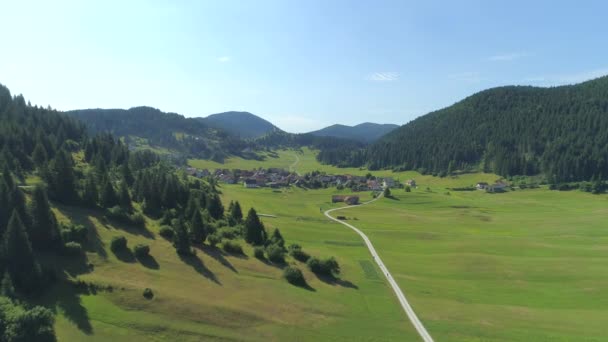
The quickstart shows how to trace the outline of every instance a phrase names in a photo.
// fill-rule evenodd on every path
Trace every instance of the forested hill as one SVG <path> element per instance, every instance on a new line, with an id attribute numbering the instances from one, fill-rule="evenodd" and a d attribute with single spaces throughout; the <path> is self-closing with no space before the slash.
<path id="1" fill-rule="evenodd" d="M 242 112 L 230 111 L 232 112 L 227 112 L 210 115 L 204 118 L 198 118 L 199 121 L 209 126 L 223 130 L 233 135 L 243 138 L 257 138 L 272 132 L 282 132 L 280 129 L 268 121 L 248 112 Z"/>
<path id="2" fill-rule="evenodd" d="M 102 132 L 107 132 L 119 137 L 128 137 L 129 145 L 136 145 L 142 142 L 151 146 L 169 149 L 203 158 L 222 160 L 226 155 L 238 153 L 245 147 L 245 143 L 238 138 L 233 137 L 221 130 L 214 129 L 195 119 L 187 118 L 175 113 L 166 113 L 152 107 L 135 107 L 128 110 L 120 109 L 91 109 L 70 111 L 65 113 L 83 121 L 93 133 Z"/>
<path id="3" fill-rule="evenodd" d="M 384 135 L 399 127 L 398 125 L 392 124 L 379 124 L 367 122 L 354 126 L 350 126 L 338 124 L 332 125 L 316 131 L 310 132 L 310 134 L 317 136 L 330 136 L 366 142 L 371 142 L 375 141 Z"/>
<path id="4" fill-rule="evenodd" d="M 575 85 L 546 88 L 523 86 L 508 86 L 486 90 L 469 97 L 451 106 L 420 117 L 390 133 L 364 151 L 356 151 L 335 156 L 333 163 L 356 165 L 366 163 L 372 168 L 390 168 L 419 169 L 423 171 L 444 174 L 457 170 L 480 169 L 497 173 L 504 176 L 517 175 L 545 174 L 549 181 L 557 182 L 587 180 L 599 177 L 608 178 L 608 76 Z"/>

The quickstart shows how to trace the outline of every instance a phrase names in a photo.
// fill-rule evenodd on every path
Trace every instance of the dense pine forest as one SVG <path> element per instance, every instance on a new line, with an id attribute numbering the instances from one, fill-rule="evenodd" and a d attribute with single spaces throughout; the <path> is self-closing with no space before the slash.
<path id="1" fill-rule="evenodd" d="M 145 230 L 146 217 L 161 218 L 171 232 L 177 253 L 190 254 L 190 244 L 202 243 L 213 230 L 212 226 L 216 220 L 225 218 L 224 209 L 213 184 L 179 178 L 174 168 L 161 162 L 158 156 L 149 151 L 131 153 L 123 143 L 107 133 L 89 137 L 84 126 L 78 121 L 51 109 L 45 109 L 27 104 L 22 96 L 12 97 L 8 89 L 0 85 L 0 275 L 0 341 L 54 341 L 53 312 L 43 307 L 30 305 L 31 299 L 43 294 L 57 282 L 74 283 L 61 268 L 62 263 L 49 262 L 56 256 L 84 264 L 84 248 L 96 242 L 89 241 L 86 227 L 60 224 L 52 211 L 53 203 L 86 208 L 102 213 L 106 218 Z M 35 186 L 23 185 L 30 177 L 42 179 Z M 146 246 L 139 246 L 138 251 L 146 250 Z M 75 282 L 75 287 L 83 285 Z"/>
<path id="2" fill-rule="evenodd" d="M 567 182 L 608 178 L 608 76 L 576 85 L 545 88 L 522 86 L 511 86 L 495 88 L 480 92 L 444 109 L 423 116 L 390 133 L 367 149 L 352 151 L 347 149 L 322 151 L 319 156 L 320 161 L 346 166 L 356 166 L 367 165 L 372 169 L 388 168 L 420 170 L 424 173 L 448 174 L 458 170 L 466 171 L 475 170 L 494 172 L 503 176 L 544 174 L 549 182 Z"/>

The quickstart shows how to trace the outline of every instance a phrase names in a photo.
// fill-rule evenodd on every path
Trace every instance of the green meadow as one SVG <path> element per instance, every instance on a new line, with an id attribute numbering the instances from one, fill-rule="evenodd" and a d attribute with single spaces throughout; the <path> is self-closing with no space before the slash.
<path id="1" fill-rule="evenodd" d="M 158 223 L 149 219 L 145 231 L 106 221 L 99 212 L 67 207 L 55 207 L 59 220 L 87 224 L 90 232 L 86 266 L 59 259 L 46 260 L 66 267 L 66 277 L 112 286 L 113 290 L 74 294 L 73 290 L 60 284 L 39 301 L 57 312 L 56 330 L 59 341 L 164 341 L 237 340 L 368 341 L 419 340 L 415 332 L 359 237 L 349 229 L 326 219 L 321 212 L 336 205 L 330 203 L 331 195 L 351 190 L 247 189 L 239 185 L 220 185 L 224 204 L 237 199 L 246 211 L 252 205 L 260 213 L 276 217 L 262 217 L 268 231 L 279 227 L 288 244 L 297 242 L 311 255 L 322 257 L 335 256 L 343 270 L 339 281 L 320 279 L 299 262 L 287 259 L 302 270 L 310 288 L 292 287 L 282 277 L 282 268 L 254 259 L 252 249 L 244 244 L 246 256 L 233 256 L 210 247 L 198 249 L 196 258 L 180 260 L 170 243 L 158 235 Z M 432 336 L 438 341 L 602 341 L 608 334 L 608 295 L 604 294 L 608 284 L 606 218 L 608 198 L 576 191 L 558 192 L 545 189 L 518 190 L 494 195 L 479 191 L 450 191 L 445 188 L 471 186 L 480 181 L 495 181 L 498 177 L 491 174 L 470 174 L 441 178 L 406 172 L 380 171 L 372 174 L 404 179 L 415 178 L 420 186 L 409 193 L 395 188 L 394 197 L 339 213 L 367 234 Z M 333 174 L 367 174 L 367 170 L 334 168 L 316 163 L 313 151 L 282 151 L 262 162 L 233 158 L 221 164 L 205 161 L 191 161 L 191 165 L 203 168 L 292 167 L 301 173 L 318 169 Z M 108 248 L 112 236 L 125 235 L 131 247 L 138 243 L 150 244 L 152 260 L 141 262 L 131 257 L 117 256 Z M 142 292 L 147 286 L 155 292 L 152 300 L 143 299 Z M 370 192 L 361 192 L 362 201 L 371 199 Z"/>

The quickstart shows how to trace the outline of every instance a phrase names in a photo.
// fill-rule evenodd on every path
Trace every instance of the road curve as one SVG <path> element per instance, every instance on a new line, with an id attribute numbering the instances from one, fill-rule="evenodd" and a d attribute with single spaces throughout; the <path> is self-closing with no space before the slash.
<path id="1" fill-rule="evenodd" d="M 361 230 L 350 224 L 335 218 L 330 215 L 331 212 L 357 207 L 358 206 L 347 206 L 338 208 L 330 209 L 324 212 L 325 216 L 332 220 L 349 227 L 360 235 L 364 241 L 374 260 L 377 264 L 388 281 L 396 295 L 400 303 L 400 304 L 423 341 L 428 342 L 433 342 L 432 338 L 422 323 L 417 316 L 403 293 L 385 265 L 380 258 L 370 240 Z M 367 202 L 362 203 L 361 205 L 369 204 L 379 199 L 381 196 L 378 197 Z"/>

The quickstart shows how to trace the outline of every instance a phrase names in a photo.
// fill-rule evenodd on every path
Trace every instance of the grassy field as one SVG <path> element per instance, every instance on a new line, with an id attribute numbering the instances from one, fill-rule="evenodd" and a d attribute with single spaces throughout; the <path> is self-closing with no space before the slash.
<path id="1" fill-rule="evenodd" d="M 336 282 L 317 278 L 300 263 L 290 260 L 304 271 L 310 290 L 291 286 L 281 279 L 281 269 L 253 258 L 251 248 L 246 248 L 247 257 L 231 256 L 211 248 L 198 249 L 196 258 L 181 260 L 170 243 L 157 235 L 158 223 L 149 220 L 146 231 L 123 227 L 104 220 L 98 212 L 64 207 L 56 208 L 59 219 L 65 222 L 68 217 L 89 227 L 91 243 L 87 246 L 87 262 L 68 264 L 67 276 L 112 286 L 114 291 L 76 294 L 65 286 L 57 286 L 40 302 L 58 312 L 56 330 L 60 341 L 161 341 L 238 340 L 367 341 L 418 340 L 416 334 L 360 239 L 350 230 L 323 217 L 323 211 L 334 206 L 329 200 L 335 189 L 246 189 L 238 185 L 221 185 L 222 201 L 239 200 L 245 210 L 254 205 L 259 213 L 277 216 L 262 218 L 268 230 L 278 227 L 288 242 L 301 244 L 307 252 L 320 257 L 335 256 L 342 267 L 341 280 Z M 542 189 L 513 191 L 501 194 L 449 191 L 445 188 L 468 186 L 480 181 L 493 181 L 499 177 L 489 174 L 470 174 L 444 178 L 425 176 L 412 172 L 379 171 L 375 175 L 390 175 L 398 179 L 415 178 L 420 186 L 409 193 L 394 189 L 394 197 L 344 212 L 349 221 L 366 232 L 433 337 L 438 341 L 601 341 L 608 335 L 608 295 L 603 294 L 608 282 L 606 262 L 608 234 L 604 229 L 607 197 L 575 192 L 558 192 Z M 313 151 L 279 151 L 277 156 L 264 162 L 233 159 L 224 168 L 291 167 L 302 173 L 318 169 L 330 173 L 366 174 L 367 170 L 333 168 L 316 163 Z M 150 244 L 153 258 L 142 263 L 127 255 L 118 257 L 109 250 L 109 242 L 114 235 L 127 235 L 130 247 L 139 242 Z M 142 292 L 147 286 L 153 289 L 155 296 L 151 301 L 143 299 Z M 202 162 L 196 167 L 213 168 L 213 163 Z M 360 193 L 363 201 L 370 199 L 371 193 Z M 64 266 L 65 260 L 47 260 Z"/>
<path id="2" fill-rule="evenodd" d="M 382 199 L 372 205 L 350 211 L 359 218 L 356 225 L 368 235 L 431 334 L 439 341 L 600 341 L 608 337 L 608 296 L 605 291 L 608 285 L 608 268 L 605 263 L 608 252 L 608 233 L 605 222 L 607 203 L 606 197 L 576 192 L 557 192 L 540 189 L 520 191 L 492 195 L 481 192 L 452 192 L 449 196 L 442 192 L 415 191 L 411 193 L 397 192 L 396 199 Z"/>
<path id="3" fill-rule="evenodd" d="M 64 223 L 69 220 L 89 226 L 90 232 L 86 261 L 74 262 L 58 259 L 46 260 L 66 268 L 66 276 L 113 287 L 113 292 L 102 291 L 76 294 L 66 285 L 58 285 L 40 302 L 58 313 L 56 327 L 59 341 L 165 341 L 169 340 L 190 341 L 210 340 L 281 341 L 297 338 L 304 341 L 333 340 L 356 340 L 360 341 L 405 339 L 415 340 L 415 333 L 395 303 L 389 288 L 379 277 L 365 248 L 351 233 L 321 217 L 319 207 L 329 207 L 331 190 L 309 192 L 302 190 L 288 190 L 279 193 L 266 189 L 247 190 L 237 186 L 223 188 L 225 201 L 237 198 L 247 210 L 252 204 L 262 213 L 277 215 L 277 218 L 264 218 L 267 229 L 279 226 L 288 243 L 300 243 L 308 253 L 323 257 L 335 255 L 344 271 L 339 282 L 320 279 L 308 271 L 303 264 L 290 260 L 303 270 L 311 289 L 296 288 L 283 280 L 281 268 L 256 260 L 250 248 L 246 248 L 246 257 L 231 256 L 210 247 L 197 250 L 197 258 L 180 260 L 171 244 L 157 234 L 158 225 L 150 220 L 146 230 L 118 226 L 103 219 L 99 212 L 69 207 L 56 207 L 57 218 Z M 109 248 L 111 238 L 117 235 L 126 235 L 130 248 L 139 242 L 151 245 L 151 259 L 141 263 L 131 255 L 116 256 Z M 153 289 L 155 297 L 150 301 L 143 298 L 142 292 L 147 286 Z"/>

